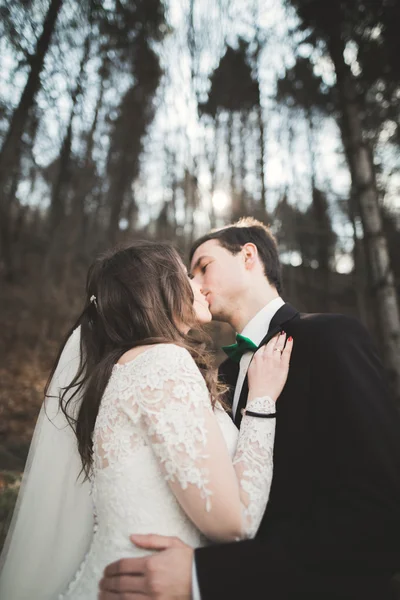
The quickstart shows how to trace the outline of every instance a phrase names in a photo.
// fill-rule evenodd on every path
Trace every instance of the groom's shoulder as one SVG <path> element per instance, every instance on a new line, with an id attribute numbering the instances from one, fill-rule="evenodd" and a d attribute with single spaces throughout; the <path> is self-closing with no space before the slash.
<path id="1" fill-rule="evenodd" d="M 343 336 L 366 335 L 367 331 L 360 321 L 355 317 L 338 313 L 300 313 L 299 317 L 296 321 L 296 328 L 300 332 L 315 337 L 322 337 L 326 340 L 328 338 L 333 340 L 339 337 L 343 340 Z"/>
<path id="2" fill-rule="evenodd" d="M 307 313 L 299 312 L 299 321 L 302 325 L 309 326 L 328 326 L 346 324 L 350 322 L 360 322 L 355 317 L 339 313 Z"/>

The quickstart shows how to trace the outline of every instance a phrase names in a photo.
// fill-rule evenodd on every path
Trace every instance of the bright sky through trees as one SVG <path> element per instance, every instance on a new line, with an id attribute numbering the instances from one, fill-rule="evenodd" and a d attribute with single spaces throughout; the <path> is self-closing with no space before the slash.
<path id="1" fill-rule="evenodd" d="M 207 115 L 199 115 L 198 102 L 206 102 L 210 88 L 210 76 L 224 54 L 227 44 L 237 48 L 239 36 L 250 43 L 249 51 L 254 53 L 255 38 L 262 42 L 256 68 L 260 87 L 260 98 L 265 128 L 265 177 L 267 208 L 271 212 L 284 193 L 293 205 L 305 211 L 311 200 L 311 160 L 316 162 L 315 184 L 327 192 L 333 225 L 341 241 L 339 252 L 346 255 L 352 249 L 352 237 L 347 218 L 337 206 L 348 197 L 350 181 L 337 125 L 333 118 L 320 116 L 314 135 L 313 158 L 310 153 L 306 119 L 300 110 L 296 111 L 276 102 L 276 82 L 295 62 L 295 54 L 312 59 L 315 71 L 329 86 L 336 80 L 330 60 L 306 43 L 299 46 L 299 33 L 295 32 L 297 17 L 279 0 L 203 0 L 199 2 L 184 0 L 165 0 L 168 31 L 163 40 L 152 45 L 160 59 L 163 75 L 156 94 L 156 113 L 145 139 L 139 175 L 133 185 L 139 224 L 144 225 L 157 217 L 164 202 L 172 197 L 173 181 L 184 180 L 190 173 L 195 177 L 199 195 L 194 215 L 197 234 L 210 227 L 209 210 L 213 202 L 217 221 L 222 223 L 230 205 L 227 144 L 223 125 L 217 134 Z M 68 0 L 63 7 L 59 27 L 71 28 L 67 38 L 57 38 L 46 59 L 46 66 L 37 100 L 40 122 L 33 149 L 33 156 L 40 173 L 32 183 L 29 173 L 19 181 L 17 195 L 22 204 L 48 206 L 50 190 L 46 169 L 57 157 L 71 111 L 71 91 L 78 73 L 86 29 L 79 26 L 79 5 L 73 0 Z M 106 161 L 109 148 L 110 121 L 117 116 L 120 99 L 132 83 L 132 73 L 121 63 L 120 69 L 113 71 L 105 89 L 94 153 L 100 176 L 106 177 Z M 99 57 L 96 51 L 97 40 L 93 40 L 91 53 L 85 69 L 86 83 L 74 129 L 73 150 L 79 155 L 80 135 L 89 129 L 99 94 Z M 15 105 L 25 83 L 27 70 L 20 67 L 21 53 L 16 53 L 4 39 L 0 44 L 0 87 L 4 105 Z M 247 195 L 258 201 L 261 192 L 260 181 L 256 171 L 257 137 L 250 129 L 242 140 L 244 183 Z M 385 130 L 390 134 L 389 122 L 382 132 L 378 156 L 383 166 L 381 177 L 386 180 L 398 157 L 385 144 Z M 388 183 L 385 201 L 400 208 L 400 176 L 396 175 Z M 186 215 L 184 189 L 178 184 L 175 194 L 177 224 L 184 225 Z M 34 45 L 34 26 L 20 22 L 24 45 L 30 52 Z M 355 73 L 358 68 L 356 47 L 349 45 L 344 56 Z M 35 0 L 33 13 L 38 27 L 43 17 L 45 4 L 42 0 Z M 336 267 L 347 271 L 352 261 L 343 256 Z M 210 171 L 210 157 L 216 149 L 214 180 Z M 102 5 L 112 13 L 115 4 L 110 0 Z M 109 58 L 112 62 L 116 55 L 110 50 Z M 4 133 L 4 118 L 0 126 Z"/>

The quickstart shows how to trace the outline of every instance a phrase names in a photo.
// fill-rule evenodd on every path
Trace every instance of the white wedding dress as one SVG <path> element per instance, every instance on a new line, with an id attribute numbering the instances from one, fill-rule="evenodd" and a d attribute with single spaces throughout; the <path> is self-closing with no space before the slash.
<path id="1" fill-rule="evenodd" d="M 229 509 L 232 496 L 240 490 L 243 530 L 241 538 L 255 535 L 267 503 L 272 475 L 272 461 L 275 419 L 243 418 L 240 436 L 229 416 L 220 406 L 212 410 L 207 387 L 195 363 L 187 350 L 176 345 L 161 344 L 148 348 L 127 364 L 115 365 L 101 403 L 93 434 L 93 465 L 91 485 L 95 522 L 92 543 L 78 571 L 66 590 L 59 598 L 78 600 L 97 600 L 99 581 L 106 565 L 120 558 L 144 555 L 145 551 L 134 546 L 128 538 L 131 533 L 153 533 L 176 536 L 193 547 L 205 545 L 208 538 L 223 540 L 226 534 L 221 516 Z M 253 411 L 274 412 L 273 402 L 267 397 L 254 400 Z M 232 488 L 233 477 L 236 490 Z"/>

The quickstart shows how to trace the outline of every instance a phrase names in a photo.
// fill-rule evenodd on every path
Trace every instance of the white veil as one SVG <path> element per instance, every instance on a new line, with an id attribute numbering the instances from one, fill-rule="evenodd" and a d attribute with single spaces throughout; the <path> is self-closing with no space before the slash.
<path id="1" fill-rule="evenodd" d="M 83 477 L 78 478 L 82 464 L 78 453 L 76 438 L 63 413 L 59 408 L 59 389 L 69 384 L 77 372 L 80 358 L 80 328 L 76 328 L 69 338 L 62 353 L 50 385 L 47 398 L 41 409 L 32 440 L 19 494 L 9 531 L 0 560 L 0 599 L 5 600 L 55 600 L 65 589 L 77 570 L 90 544 L 93 531 L 93 515 L 89 481 L 82 483 Z M 71 412 L 73 417 L 81 401 L 77 399 Z"/>

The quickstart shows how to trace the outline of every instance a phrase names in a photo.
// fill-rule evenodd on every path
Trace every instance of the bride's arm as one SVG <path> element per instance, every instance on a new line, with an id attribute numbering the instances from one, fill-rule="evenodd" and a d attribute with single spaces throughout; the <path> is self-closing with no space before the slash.
<path id="1" fill-rule="evenodd" d="M 211 405 L 205 382 L 191 356 L 185 349 L 172 345 L 165 348 L 165 355 L 157 357 L 161 364 L 153 365 L 152 373 L 134 393 L 150 443 L 168 482 L 179 503 L 193 522 L 208 538 L 220 541 L 229 541 L 255 535 L 267 502 L 272 478 L 272 460 L 275 425 L 275 419 L 244 416 L 233 465 Z M 256 375 L 268 364 L 275 363 L 275 367 L 270 370 L 272 375 L 277 375 L 278 353 L 273 353 L 271 345 L 259 352 L 253 368 L 253 386 L 250 391 L 247 409 L 265 413 L 274 413 L 274 400 L 256 392 L 264 391 L 267 384 L 271 390 L 270 395 L 277 397 L 281 390 L 266 377 L 267 383 L 263 383 L 261 377 Z M 285 357 L 291 352 L 288 344 Z"/>

